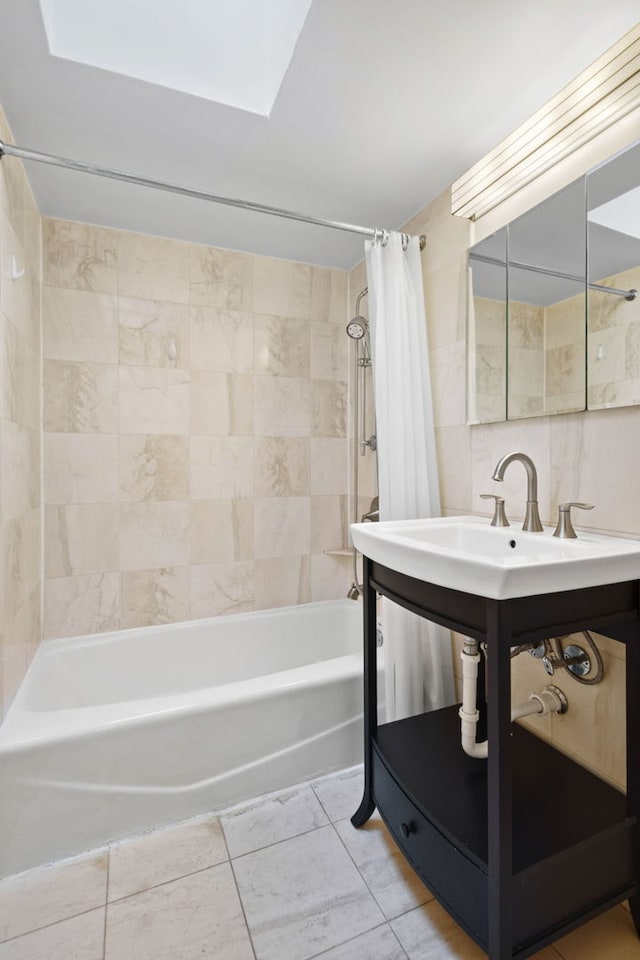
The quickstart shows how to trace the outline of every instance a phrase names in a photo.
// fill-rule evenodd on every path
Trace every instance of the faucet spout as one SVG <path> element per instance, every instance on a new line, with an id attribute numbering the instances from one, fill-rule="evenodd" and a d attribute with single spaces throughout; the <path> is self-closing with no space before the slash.
<path id="1" fill-rule="evenodd" d="M 496 466 L 492 477 L 494 481 L 502 482 L 507 468 L 512 462 L 517 461 L 521 462 L 525 469 L 527 476 L 527 500 L 525 518 L 522 529 L 531 532 L 541 532 L 543 528 L 539 515 L 537 487 L 537 473 L 534 463 L 528 455 L 520 452 L 514 452 L 503 456 Z"/>

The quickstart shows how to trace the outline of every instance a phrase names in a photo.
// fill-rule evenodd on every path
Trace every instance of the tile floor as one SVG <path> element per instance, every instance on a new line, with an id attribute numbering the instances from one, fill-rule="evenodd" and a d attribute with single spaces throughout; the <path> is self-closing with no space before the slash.
<path id="1" fill-rule="evenodd" d="M 364 829 L 355 832 L 348 820 L 361 799 L 362 777 L 359 767 L 255 800 L 211 816 L 200 817 L 78 857 L 0 881 L 0 960 L 299 960 L 481 960 L 485 956 L 443 911 L 401 858 L 380 820 L 374 817 Z M 535 955 L 537 960 L 640 960 L 640 947 L 628 911 L 620 906 Z"/>

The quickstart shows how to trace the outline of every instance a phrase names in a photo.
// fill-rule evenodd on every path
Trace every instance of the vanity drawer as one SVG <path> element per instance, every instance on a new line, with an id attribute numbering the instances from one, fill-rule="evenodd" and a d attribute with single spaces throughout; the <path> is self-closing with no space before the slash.
<path id="1" fill-rule="evenodd" d="M 381 815 L 397 844 L 416 871 L 435 895 L 466 930 L 480 943 L 486 944 L 488 937 L 487 921 L 488 899 L 487 875 L 436 828 L 405 794 L 388 769 L 374 744 L 372 773 L 374 799 Z"/>

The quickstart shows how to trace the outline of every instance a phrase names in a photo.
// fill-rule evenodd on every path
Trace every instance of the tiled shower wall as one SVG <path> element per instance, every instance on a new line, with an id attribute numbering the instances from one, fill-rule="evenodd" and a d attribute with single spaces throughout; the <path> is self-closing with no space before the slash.
<path id="1" fill-rule="evenodd" d="M 0 395 L 0 494 L 1 500 L 0 611 L 0 721 L 20 683 L 41 638 L 41 544 L 42 540 L 40 463 L 41 415 L 40 235 L 41 221 L 21 164 L 14 158 L 0 160 L 0 356 L 1 360 Z M 12 138 L 4 117 L 0 109 L 0 138 L 11 142 Z M 12 279 L 12 256 L 16 273 L 25 273 Z"/>
<path id="2" fill-rule="evenodd" d="M 325 553 L 345 545 L 348 479 L 346 436 L 347 396 L 347 274 L 305 265 L 62 221 L 43 221 L 43 284 L 45 573 L 45 637 L 59 637 L 232 613 L 345 596 L 349 573 L 347 560 Z"/>

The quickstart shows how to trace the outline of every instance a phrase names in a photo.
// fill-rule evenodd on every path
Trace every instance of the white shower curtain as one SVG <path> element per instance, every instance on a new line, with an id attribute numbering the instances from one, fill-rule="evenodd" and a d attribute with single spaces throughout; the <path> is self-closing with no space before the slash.
<path id="1" fill-rule="evenodd" d="M 403 234 L 385 234 L 385 240 L 367 241 L 365 245 L 371 330 L 377 440 L 380 520 L 424 518 L 440 516 L 440 505 L 421 264 L 418 237 L 409 238 L 407 249 L 403 251 Z M 383 615 L 386 708 L 387 720 L 397 719 L 450 704 L 454 697 L 450 634 L 442 628 L 418 617 L 390 602 L 385 601 Z"/>

